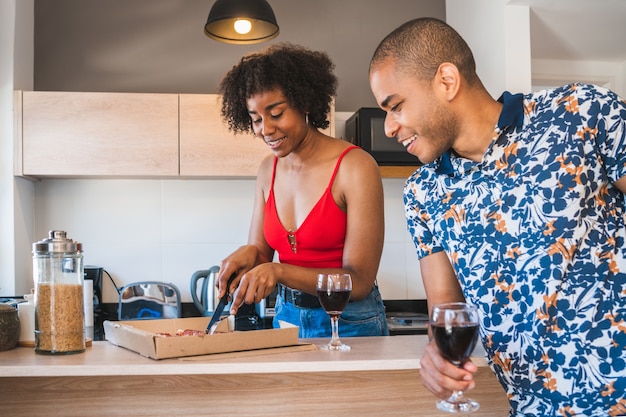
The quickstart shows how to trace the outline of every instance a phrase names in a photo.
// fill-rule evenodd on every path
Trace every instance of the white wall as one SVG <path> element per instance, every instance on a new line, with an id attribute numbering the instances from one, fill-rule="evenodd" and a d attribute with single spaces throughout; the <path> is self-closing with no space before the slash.
<path id="1" fill-rule="evenodd" d="M 614 91 L 623 98 L 626 97 L 626 62 L 582 61 L 551 60 L 547 59 L 537 59 L 532 61 L 533 85 L 533 90 L 552 87 L 570 83 L 575 81 L 593 84 L 606 87 Z"/>
<path id="2" fill-rule="evenodd" d="M 14 267 L 13 256 L 14 252 L 13 237 L 13 210 L 12 203 L 13 183 L 12 179 L 13 165 L 13 140 L 6 140 L 12 137 L 13 133 L 12 103 L 13 93 L 13 53 L 15 14 L 15 1 L 2 1 L 0 5 L 0 139 L 0 155 L 0 276 L 14 277 Z M 0 281 L 0 294 L 13 293 L 15 284 L 12 279 Z"/>
<path id="3" fill-rule="evenodd" d="M 575 61 L 542 59 L 531 59 L 530 10 L 528 5 L 509 4 L 511 0 L 446 0 L 446 21 L 462 35 L 474 52 L 478 73 L 488 91 L 496 98 L 506 89 L 513 93 L 534 91 L 539 89 L 557 86 L 576 81 L 604 86 L 613 90 L 622 97 L 626 97 L 626 62 Z"/>
<path id="4" fill-rule="evenodd" d="M 33 0 L 7 0 L 0 2 L 0 295 L 18 295 L 24 293 L 30 285 L 30 269 L 29 239 L 32 234 L 34 189 L 33 184 L 23 179 L 13 177 L 14 133 L 13 89 L 33 89 Z"/>
<path id="5" fill-rule="evenodd" d="M 476 63 L 478 74 L 486 88 L 494 98 L 498 98 L 505 90 L 513 93 L 530 91 L 531 87 L 530 23 L 528 6 L 517 6 L 507 5 L 508 0 L 446 0 L 446 22 L 456 29 L 472 49 Z"/>

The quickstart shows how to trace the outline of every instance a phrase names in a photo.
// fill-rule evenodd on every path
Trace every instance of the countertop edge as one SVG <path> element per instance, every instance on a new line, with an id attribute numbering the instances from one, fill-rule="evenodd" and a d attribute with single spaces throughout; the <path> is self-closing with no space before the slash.
<path id="1" fill-rule="evenodd" d="M 122 376 L 135 375 L 150 376 L 215 374 L 213 375 L 336 372 L 374 371 L 416 370 L 420 369 L 420 360 L 425 346 L 428 341 L 427 336 L 412 336 L 346 338 L 352 348 L 352 352 L 328 352 L 317 350 L 256 356 L 250 353 L 240 357 L 196 359 L 184 358 L 154 360 L 107 342 L 96 342 L 84 353 L 73 355 L 54 356 L 38 355 L 24 347 L 15 348 L 11 351 L 0 352 L 0 380 L 5 377 Z M 487 366 L 487 361 L 482 357 L 471 358 L 479 366 Z M 321 339 L 305 339 L 306 342 L 321 344 Z"/>

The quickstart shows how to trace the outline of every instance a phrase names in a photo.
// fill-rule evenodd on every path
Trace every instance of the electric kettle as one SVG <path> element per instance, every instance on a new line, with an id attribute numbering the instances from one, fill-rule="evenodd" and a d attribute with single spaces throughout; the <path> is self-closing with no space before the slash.
<path id="1" fill-rule="evenodd" d="M 218 302 L 216 292 L 215 281 L 220 269 L 219 266 L 213 266 L 206 270 L 200 270 L 193 273 L 190 283 L 190 293 L 195 306 L 200 311 L 203 316 L 211 316 Z"/>

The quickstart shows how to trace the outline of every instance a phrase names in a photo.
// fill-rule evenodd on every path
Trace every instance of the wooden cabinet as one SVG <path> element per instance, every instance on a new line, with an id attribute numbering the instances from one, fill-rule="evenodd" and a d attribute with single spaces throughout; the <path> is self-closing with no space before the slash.
<path id="1" fill-rule="evenodd" d="M 253 177 L 257 175 L 258 168 L 263 158 L 271 154 L 269 147 L 260 139 L 255 137 L 251 134 L 233 134 L 222 120 L 220 112 L 221 104 L 219 94 L 180 94 L 180 176 L 232 177 Z M 322 132 L 330 135 L 334 135 L 334 109 L 329 116 L 330 126 Z"/>
<path id="2" fill-rule="evenodd" d="M 252 177 L 256 176 L 259 165 L 262 159 L 271 153 L 269 147 L 260 139 L 256 138 L 251 134 L 233 134 L 222 120 L 220 113 L 220 96 L 216 94 L 180 94 L 180 176 L 189 176 L 232 177 Z"/>
<path id="3" fill-rule="evenodd" d="M 17 170 L 20 175 L 37 177 L 50 176 L 64 177 L 117 176 L 178 176 L 178 94 L 168 94 L 104 93 L 23 91 L 21 96 L 22 128 L 17 146 L 21 146 L 21 160 L 17 160 Z"/>
<path id="4" fill-rule="evenodd" d="M 232 134 L 221 119 L 219 94 L 164 94 L 24 91 L 15 93 L 16 123 L 15 175 L 31 177 L 215 177 L 232 178 L 256 176 L 259 164 L 271 151 L 263 141 L 250 134 Z M 334 136 L 334 109 L 330 115 L 330 127 L 323 131 Z"/>

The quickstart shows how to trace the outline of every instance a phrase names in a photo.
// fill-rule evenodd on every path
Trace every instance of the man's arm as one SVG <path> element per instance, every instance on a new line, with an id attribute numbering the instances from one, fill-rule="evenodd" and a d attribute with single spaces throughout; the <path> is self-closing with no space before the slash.
<path id="1" fill-rule="evenodd" d="M 441 356 L 433 340 L 432 339 L 425 349 L 425 353 L 420 362 L 420 373 L 423 385 L 439 398 L 448 398 L 453 391 L 465 391 L 474 387 L 473 373 L 477 370 L 477 366 L 468 360 L 462 368 L 458 368 Z M 450 302 L 464 302 L 464 297 L 453 268 L 446 254 L 442 251 L 426 256 L 420 260 L 420 268 L 430 310 L 434 304 Z"/>
<path id="2" fill-rule="evenodd" d="M 622 177 L 613 183 L 615 186 L 617 188 L 624 193 L 626 193 L 626 176 Z"/>
<path id="3" fill-rule="evenodd" d="M 462 291 L 457 279 L 453 268 L 445 252 L 441 251 L 427 256 L 420 260 L 420 266 L 422 278 L 428 301 L 429 309 L 435 304 L 450 302 L 461 302 L 465 301 Z"/>

